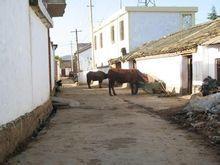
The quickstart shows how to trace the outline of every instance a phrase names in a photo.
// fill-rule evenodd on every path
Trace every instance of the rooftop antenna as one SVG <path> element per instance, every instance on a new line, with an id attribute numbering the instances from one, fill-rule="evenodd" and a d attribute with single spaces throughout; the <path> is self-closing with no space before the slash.
<path id="1" fill-rule="evenodd" d="M 143 4 L 148 7 L 151 6 L 156 6 L 156 4 L 155 0 L 138 0 L 138 4 Z"/>
<path id="2" fill-rule="evenodd" d="M 122 9 L 122 0 L 120 0 L 120 9 Z"/>

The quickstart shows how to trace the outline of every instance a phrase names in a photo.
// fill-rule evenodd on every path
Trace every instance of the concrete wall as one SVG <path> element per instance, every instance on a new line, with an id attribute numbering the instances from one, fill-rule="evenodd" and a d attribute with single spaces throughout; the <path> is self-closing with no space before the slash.
<path id="1" fill-rule="evenodd" d="M 31 111 L 49 99 L 49 92 L 48 51 L 47 28 L 42 24 L 40 19 L 35 14 L 29 6 L 29 0 L 16 0 L 16 4 L 14 0 L 4 0 L 0 2 L 0 48 L 1 56 L 0 65 L 2 69 L 0 69 L 0 86 L 1 84 L 0 93 L 0 125 L 7 123 Z"/>
<path id="2" fill-rule="evenodd" d="M 95 63 L 98 67 L 102 66 L 106 66 L 108 65 L 108 61 L 113 58 L 116 58 L 122 55 L 121 52 L 121 48 L 125 47 L 128 52 L 129 50 L 129 43 L 128 39 L 129 39 L 128 33 L 129 35 L 128 28 L 128 14 L 125 14 L 119 17 L 115 20 L 94 33 L 94 36 L 96 36 L 97 44 L 97 48 L 95 51 L 94 49 Z M 124 21 L 124 40 L 120 40 L 120 25 L 119 25 L 122 20 Z M 115 36 L 115 41 L 116 42 L 112 43 L 111 38 L 111 27 L 114 26 Z M 102 33 L 103 37 L 103 48 L 100 48 L 100 37 L 99 39 L 100 33 Z"/>
<path id="3" fill-rule="evenodd" d="M 167 90 L 172 91 L 175 87 L 175 91 L 178 93 L 180 92 L 181 88 L 182 81 L 181 77 L 182 69 L 182 56 L 175 56 L 173 57 L 158 58 L 148 59 L 137 59 L 137 69 L 138 69 L 142 72 L 154 76 L 163 81 L 166 83 Z"/>
<path id="4" fill-rule="evenodd" d="M 137 47 L 148 41 L 155 40 L 175 32 L 181 30 L 182 27 L 181 22 L 181 18 L 182 18 L 180 13 L 160 12 L 129 12 L 129 28 L 130 50 L 132 50 Z"/>
<path id="5" fill-rule="evenodd" d="M 216 70 L 216 66 L 215 62 L 216 58 L 220 58 L 220 44 L 217 45 L 209 46 L 198 46 L 197 52 L 193 54 L 192 58 L 193 60 L 193 82 L 194 90 L 192 91 L 196 92 L 198 89 L 198 87 L 202 85 L 202 80 L 208 76 L 210 76 L 213 78 L 217 78 Z"/>

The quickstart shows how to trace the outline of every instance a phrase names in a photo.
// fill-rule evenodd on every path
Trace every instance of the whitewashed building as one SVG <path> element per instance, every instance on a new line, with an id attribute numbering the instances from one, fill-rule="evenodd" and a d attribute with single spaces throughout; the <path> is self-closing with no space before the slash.
<path id="1" fill-rule="evenodd" d="M 209 76 L 216 79 L 220 82 L 220 19 L 217 20 L 198 25 L 191 28 L 174 33 L 168 36 L 142 45 L 132 52 L 127 56 L 121 59 L 121 61 L 125 61 L 136 60 L 136 68 L 143 72 L 151 75 L 156 77 L 165 82 L 168 90 L 172 91 L 174 88 L 177 93 L 188 94 L 197 92 L 199 88 L 202 84 L 203 79 Z"/>
<path id="2" fill-rule="evenodd" d="M 85 44 L 83 45 L 85 46 L 81 46 L 81 48 L 79 50 L 79 62 L 80 66 L 79 67 L 80 71 L 78 73 L 78 80 L 79 84 L 85 84 L 87 83 L 86 74 L 90 71 L 92 70 L 92 55 L 91 44 L 89 43 Z"/>
<path id="3" fill-rule="evenodd" d="M 109 66 L 109 60 L 120 57 L 122 53 L 125 54 L 130 52 L 140 45 L 144 43 L 149 41 L 158 39 L 169 34 L 192 26 L 195 24 L 195 14 L 198 10 L 197 7 L 125 7 L 119 11 L 106 20 L 99 26 L 94 29 L 94 47 L 93 45 L 94 53 L 95 64 L 98 69 L 105 68 Z M 117 67 L 127 68 L 132 67 L 127 63 L 117 63 Z"/>
<path id="4" fill-rule="evenodd" d="M 52 17 L 57 16 L 62 16 L 66 5 L 65 0 L 58 0 L 54 1 L 50 0 L 0 0 L 0 48 L 1 56 L 0 65 L 3 69 L 0 69 L 0 94 L 0 146 L 4 150 L 0 149 L 0 165 L 4 158 L 4 157 L 13 152 L 16 147 L 32 134 L 38 125 L 42 123 L 52 110 L 52 105 L 50 99 L 50 94 L 54 85 L 54 63 L 52 49 L 49 34 L 49 30 L 53 25 Z"/>

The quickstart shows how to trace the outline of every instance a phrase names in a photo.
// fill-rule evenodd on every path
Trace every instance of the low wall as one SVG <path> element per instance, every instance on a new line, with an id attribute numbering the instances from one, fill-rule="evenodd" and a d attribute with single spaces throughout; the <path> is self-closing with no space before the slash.
<path id="1" fill-rule="evenodd" d="M 49 116 L 52 111 L 53 107 L 52 106 L 51 100 L 49 100 L 31 112 L 24 115 L 11 122 L 1 126 L 0 129 L 0 165 L 4 160 L 5 158 L 9 156 L 15 152 L 16 148 L 25 143 L 25 142 L 28 138 L 32 136 L 33 132 L 37 130 L 42 123 L 44 123 Z"/>
<path id="2" fill-rule="evenodd" d="M 137 63 L 137 69 L 138 69 L 142 72 L 158 78 L 166 83 L 166 87 L 168 91 L 173 91 L 174 88 L 177 93 L 181 93 L 182 77 L 181 78 L 182 68 L 182 56 L 176 56 L 172 57 L 157 58 L 147 59 L 136 59 Z"/>
<path id="3" fill-rule="evenodd" d="M 78 81 L 80 85 L 85 84 L 87 84 L 87 76 L 86 76 L 89 71 L 82 71 L 78 73 Z M 93 70 L 90 70 L 95 72 L 99 70 L 100 71 L 104 71 L 102 72 L 108 73 L 109 68 L 108 67 L 102 68 L 101 68 Z M 106 80 L 103 80 L 102 84 L 108 84 L 108 79 L 104 79 Z M 93 84 L 94 85 L 98 85 L 98 81 L 94 81 Z"/>

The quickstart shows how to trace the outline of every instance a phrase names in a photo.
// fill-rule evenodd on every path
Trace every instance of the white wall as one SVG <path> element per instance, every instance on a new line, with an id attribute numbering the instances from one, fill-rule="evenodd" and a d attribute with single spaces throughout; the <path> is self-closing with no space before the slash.
<path id="1" fill-rule="evenodd" d="M 87 84 L 87 77 L 86 76 L 89 71 L 82 71 L 77 74 L 78 76 L 78 80 L 79 84 Z"/>
<path id="2" fill-rule="evenodd" d="M 48 34 L 47 29 L 37 16 L 35 14 L 31 9 L 31 40 L 32 48 L 31 46 L 32 54 L 32 71 L 33 91 L 33 108 L 35 108 L 40 105 L 44 103 L 47 99 L 49 99 L 50 92 L 49 79 L 49 71 L 48 42 Z"/>
<path id="3" fill-rule="evenodd" d="M 124 14 L 109 24 L 105 26 L 101 29 L 95 32 L 94 35 L 95 36 L 97 37 L 97 50 L 94 50 L 95 62 L 95 64 L 99 67 L 103 65 L 103 66 L 107 66 L 108 65 L 108 61 L 113 58 L 117 58 L 117 57 L 121 56 L 121 48 L 125 47 L 127 50 L 128 51 L 129 50 L 128 31 L 128 14 Z M 121 41 L 120 38 L 120 29 L 119 22 L 123 20 L 124 22 L 124 40 Z M 111 27 L 114 26 L 115 28 L 115 43 L 112 43 L 111 38 Z M 103 37 L 103 48 L 100 48 L 100 37 L 99 39 L 100 33 L 102 33 Z"/>
<path id="4" fill-rule="evenodd" d="M 55 63 L 55 49 L 54 51 L 51 44 L 50 46 L 51 52 L 50 50 L 51 56 L 51 60 L 50 58 L 51 62 L 50 60 L 51 64 L 51 76 L 50 74 L 51 78 L 51 85 L 52 91 L 54 89 L 55 85 L 55 68 L 56 70 L 55 66 L 56 68 Z"/>
<path id="5" fill-rule="evenodd" d="M 61 79 L 61 73 L 60 62 L 61 61 L 57 60 L 55 62 L 55 79 L 56 81 Z"/>
<path id="6" fill-rule="evenodd" d="M 123 62 L 125 63 L 123 63 L 122 61 L 121 66 L 123 69 L 129 69 L 130 67 L 130 65 L 128 61 Z"/>
<path id="7" fill-rule="evenodd" d="M 49 84 L 48 79 L 49 75 L 48 70 L 47 36 L 45 27 L 41 24 L 39 19 L 35 16 L 33 12 L 29 13 L 32 9 L 29 8 L 29 0 L 16 0 L 16 4 L 14 0 L 4 0 L 0 2 L 0 50 L 1 54 L 0 67 L 1 65 L 0 74 L 0 112 L 0 125 L 7 123 L 32 110 L 44 102 L 49 98 L 49 90 L 48 88 Z"/>
<path id="8" fill-rule="evenodd" d="M 86 84 L 87 82 L 86 75 L 91 69 L 92 71 L 92 49 L 90 49 L 92 48 L 88 49 L 80 53 L 79 56 L 80 69 L 80 73 L 78 73 L 78 82 L 81 84 Z"/>
<path id="9" fill-rule="evenodd" d="M 130 34 L 129 32 L 130 38 L 130 50 L 132 50 L 137 47 L 148 41 L 155 40 L 180 30 L 182 29 L 181 20 L 182 18 L 180 13 L 168 12 L 129 12 L 129 22 Z"/>
<path id="10" fill-rule="evenodd" d="M 174 87 L 177 93 L 179 93 L 181 89 L 181 82 L 182 60 L 182 56 L 176 56 L 174 57 L 159 58 L 140 60 L 142 59 L 137 59 L 137 69 L 138 69 L 142 72 L 156 77 L 161 80 L 163 80 L 166 84 L 167 90 L 172 91 Z"/>
<path id="11" fill-rule="evenodd" d="M 80 70 L 83 71 L 87 71 L 92 69 L 92 51 L 91 49 L 92 48 L 88 49 L 80 53 L 79 52 L 79 56 Z"/>
<path id="12" fill-rule="evenodd" d="M 216 71 L 216 66 L 215 62 L 216 58 L 220 58 L 220 45 L 217 45 L 213 46 L 198 46 L 197 52 L 193 54 L 193 86 L 198 86 L 202 85 L 202 80 L 208 76 L 210 76 L 213 78 L 217 78 Z"/>

